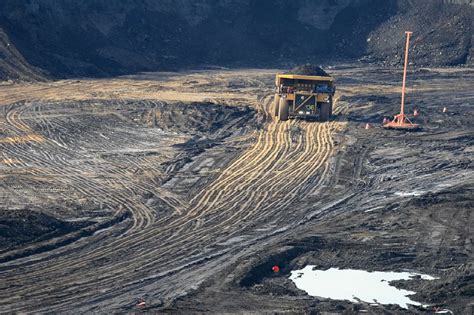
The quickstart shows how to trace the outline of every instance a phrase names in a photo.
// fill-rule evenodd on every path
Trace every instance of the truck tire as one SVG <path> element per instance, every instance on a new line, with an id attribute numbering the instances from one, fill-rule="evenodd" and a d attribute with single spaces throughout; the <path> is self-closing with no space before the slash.
<path id="1" fill-rule="evenodd" d="M 321 122 L 325 122 L 329 120 L 330 116 L 331 107 L 331 103 L 321 103 L 320 108 L 320 117 L 319 117 Z"/>
<path id="2" fill-rule="evenodd" d="M 274 101 L 274 113 L 275 117 L 278 117 L 279 112 L 279 108 L 280 96 L 277 94 L 275 94 Z"/>
<path id="3" fill-rule="evenodd" d="M 286 99 L 284 98 L 280 98 L 279 105 L 279 114 L 278 116 L 280 121 L 284 121 L 288 120 L 289 112 L 289 105 Z"/>
<path id="4" fill-rule="evenodd" d="M 329 118 L 331 118 L 333 114 L 333 98 L 331 95 L 330 99 L 330 103 Z"/>

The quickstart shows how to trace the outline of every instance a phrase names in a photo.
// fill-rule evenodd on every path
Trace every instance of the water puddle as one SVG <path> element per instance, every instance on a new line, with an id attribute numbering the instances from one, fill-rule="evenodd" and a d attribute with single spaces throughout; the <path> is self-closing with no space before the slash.
<path id="1" fill-rule="evenodd" d="M 409 280 L 415 276 L 419 276 L 425 280 L 433 280 L 437 278 L 426 275 L 404 272 L 369 272 L 362 270 L 341 269 L 333 268 L 326 270 L 313 270 L 313 266 L 310 265 L 300 270 L 295 270 L 291 272 L 290 278 L 299 289 L 306 291 L 309 295 L 337 300 L 348 300 L 352 302 L 362 302 L 381 304 L 397 304 L 404 308 L 408 308 L 408 305 L 414 305 L 421 306 L 422 304 L 412 300 L 408 296 L 416 293 L 415 292 L 401 289 L 389 285 L 389 282 L 395 280 Z"/>
<path id="2" fill-rule="evenodd" d="M 394 194 L 398 196 L 405 197 L 411 197 L 411 196 L 415 197 L 420 196 L 426 193 L 425 191 L 418 191 L 414 190 L 416 191 L 406 192 L 395 192 Z"/>

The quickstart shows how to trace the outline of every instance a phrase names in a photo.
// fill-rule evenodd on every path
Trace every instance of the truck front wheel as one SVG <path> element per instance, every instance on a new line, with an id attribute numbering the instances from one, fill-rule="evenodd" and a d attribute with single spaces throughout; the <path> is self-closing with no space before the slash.
<path id="1" fill-rule="evenodd" d="M 284 121 L 288 120 L 289 114 L 289 105 L 286 99 L 284 98 L 280 98 L 279 105 L 279 115 L 278 113 L 279 119 L 280 121 Z"/>
<path id="2" fill-rule="evenodd" d="M 281 99 L 279 95 L 280 94 L 275 94 L 274 101 L 274 113 L 275 117 L 278 117 L 279 113 L 279 107 L 280 99 Z"/>
<path id="3" fill-rule="evenodd" d="M 330 100 L 330 101 L 329 105 L 330 103 L 329 118 L 332 117 L 333 113 L 333 98 L 331 95 Z"/>
<path id="4" fill-rule="evenodd" d="M 321 122 L 325 122 L 329 120 L 331 113 L 331 103 L 321 103 L 320 108 L 320 120 Z"/>

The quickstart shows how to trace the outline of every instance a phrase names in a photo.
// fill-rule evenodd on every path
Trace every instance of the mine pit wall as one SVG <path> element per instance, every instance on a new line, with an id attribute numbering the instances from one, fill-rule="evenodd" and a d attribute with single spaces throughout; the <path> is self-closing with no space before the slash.
<path id="1" fill-rule="evenodd" d="M 12 43 L 6 33 L 0 28 L 0 79 L 4 79 L 8 80 L 13 79 L 19 79 L 36 80 L 41 81 L 45 79 L 45 77 L 41 70 L 34 67 L 30 65 Z"/>
<path id="2" fill-rule="evenodd" d="M 474 64 L 474 0 L 443 0 L 444 5 L 445 4 L 454 4 L 467 6 L 468 4 L 471 8 L 466 10 L 470 11 L 470 18 L 471 22 L 470 27 L 470 35 L 471 33 L 470 40 L 469 51 L 466 60 L 466 65 L 473 66 Z"/>
<path id="3" fill-rule="evenodd" d="M 4 0 L 0 3 L 0 27 L 29 64 L 45 70 L 54 77 L 105 76 L 133 73 L 140 71 L 171 70 L 205 64 L 236 66 L 278 66 L 311 61 L 324 63 L 336 60 L 354 60 L 365 56 L 367 60 L 392 65 L 400 63 L 400 43 L 403 39 L 403 33 L 408 27 L 421 39 L 419 64 L 438 66 L 472 63 L 472 30 L 473 2 L 466 0 L 385 0 L 382 5 L 379 0 L 329 0 L 261 1 L 257 0 L 145 1 L 140 0 L 74 1 L 32 0 L 28 1 Z M 5 63 L 0 46 L 0 79 L 5 79 Z M 19 57 L 8 60 L 9 68 L 26 64 Z M 441 13 L 446 23 L 440 23 L 438 17 Z"/>
<path id="4" fill-rule="evenodd" d="M 398 0 L 397 13 L 369 33 L 367 51 L 368 60 L 388 65 L 399 65 L 403 62 L 404 48 L 404 31 L 409 30 L 413 32 L 410 54 L 410 63 L 421 66 L 452 66 L 468 64 L 472 54 L 471 50 L 472 44 L 473 22 L 474 6 L 465 4 L 449 4 L 442 0 L 420 1 Z"/>
<path id="5" fill-rule="evenodd" d="M 469 1 L 472 8 L 471 11 L 471 35 L 470 48 L 468 56 L 466 62 L 467 65 L 473 66 L 474 64 L 474 12 L 474 1 L 472 0 L 465 0 L 466 2 Z"/>

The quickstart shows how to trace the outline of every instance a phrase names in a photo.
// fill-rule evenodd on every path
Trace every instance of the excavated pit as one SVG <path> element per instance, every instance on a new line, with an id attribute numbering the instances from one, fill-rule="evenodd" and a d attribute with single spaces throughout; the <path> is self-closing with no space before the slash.
<path id="1" fill-rule="evenodd" d="M 153 176 L 144 168 L 138 170 L 133 165 L 149 158 L 154 160 L 159 171 L 152 177 L 153 181 L 164 184 L 195 157 L 232 136 L 243 135 L 257 126 L 252 120 L 256 114 L 252 108 L 220 105 L 208 102 L 178 103 L 171 104 L 154 101 L 113 101 L 91 100 L 76 102 L 22 102 L 10 105 L 6 111 L 21 110 L 22 121 L 29 125 L 31 133 L 35 135 L 32 142 L 44 143 L 46 139 L 57 146 L 56 151 L 48 151 L 48 159 L 55 160 L 62 165 L 64 174 L 76 171 L 78 166 L 98 179 L 110 177 L 110 173 L 122 169 L 135 174 L 138 181 Z M 8 166 L 16 166 L 12 158 L 2 164 L 4 175 L 1 188 L 16 192 L 0 207 L 0 225 L 2 229 L 0 236 L 0 251 L 5 252 L 30 244 L 28 251 L 4 257 L 3 262 L 59 247 L 129 219 L 130 215 L 119 204 L 108 205 L 98 196 L 71 197 L 77 194 L 76 187 L 52 175 L 29 178 L 13 172 L 9 175 Z M 157 217 L 172 211 L 169 205 L 165 204 L 157 193 L 147 192 L 138 197 L 154 211 Z M 22 139 L 7 130 L 2 130 L 2 138 L 23 150 L 30 150 L 35 154 L 41 154 L 29 143 L 29 139 Z M 119 215 L 115 214 L 117 205 L 123 213 Z M 36 211 L 30 208 L 42 205 L 42 209 Z M 31 160 L 44 165 L 43 159 Z M 35 243 L 39 244 L 37 249 L 33 248 Z M 55 241 L 45 245 L 50 239 Z M 5 152 L 11 152 L 9 147 Z"/>
<path id="2" fill-rule="evenodd" d="M 290 272 L 311 264 L 323 270 L 330 267 L 382 271 L 414 271 L 440 278 L 426 283 L 418 279 L 394 282 L 395 287 L 417 292 L 413 300 L 429 304 L 432 309 L 410 308 L 411 313 L 428 313 L 438 308 L 466 314 L 472 311 L 472 145 L 472 69 L 426 69 L 408 73 L 412 84 L 407 95 L 407 113 L 417 106 L 420 114 L 415 120 L 424 127 L 417 133 L 392 132 L 381 128 L 382 119 L 398 112 L 401 70 L 341 64 L 330 69 L 338 81 L 334 119 L 324 124 L 295 119 L 282 123 L 273 117 L 274 74 L 282 69 L 205 70 L 179 73 L 150 73 L 110 80 L 81 80 L 0 86 L 0 97 L 6 101 L 1 118 L 2 179 L 0 188 L 3 211 L 34 211 L 51 216 L 55 220 L 31 220 L 52 227 L 22 244 L 11 242 L 0 254 L 0 301 L 8 312 L 135 312 L 192 313 L 359 312 L 398 314 L 403 310 L 397 306 L 382 306 L 318 299 L 298 290 L 289 278 Z M 74 225 L 75 231 L 61 230 L 61 221 Z M 271 270 L 276 264 L 281 268 L 278 274 Z"/>

